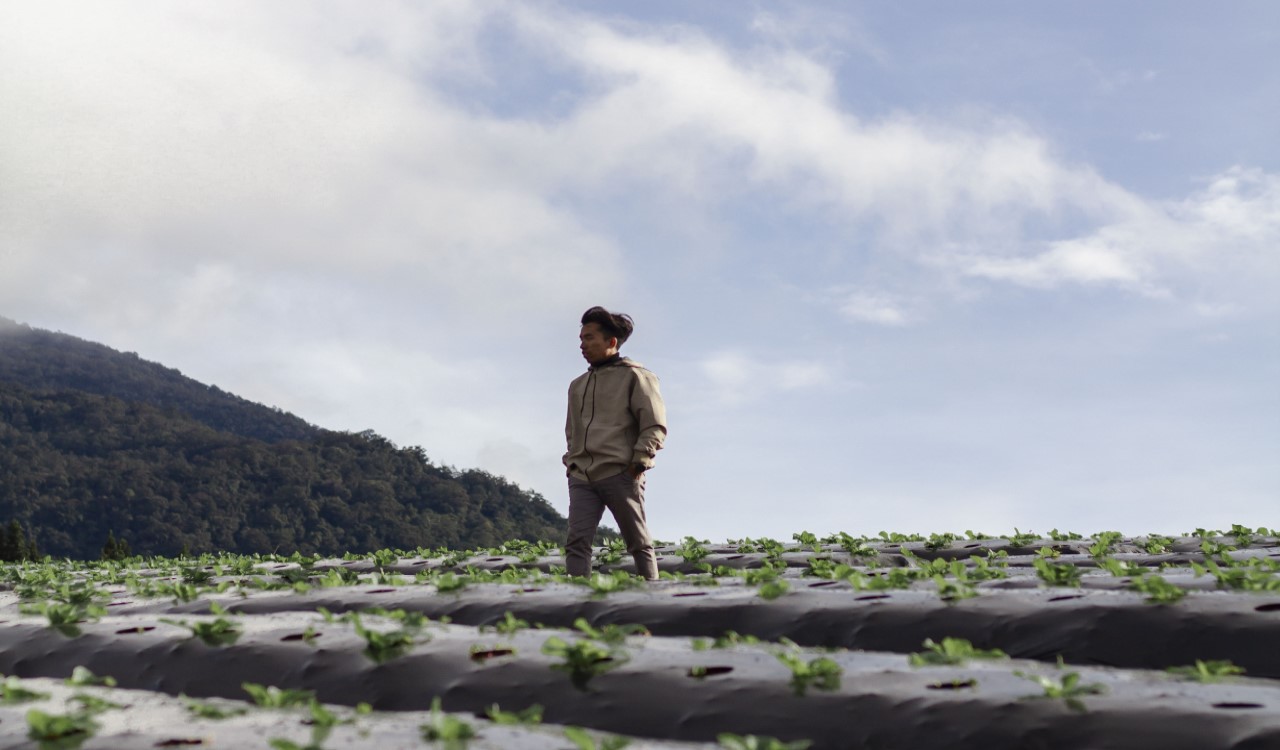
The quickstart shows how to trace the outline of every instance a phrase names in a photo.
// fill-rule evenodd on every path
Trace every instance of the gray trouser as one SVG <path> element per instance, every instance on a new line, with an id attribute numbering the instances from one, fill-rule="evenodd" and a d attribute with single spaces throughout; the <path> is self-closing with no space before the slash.
<path id="1" fill-rule="evenodd" d="M 651 580 L 657 580 L 656 558 L 647 526 L 644 508 L 644 474 L 637 481 L 626 470 L 620 474 L 601 480 L 590 482 L 570 476 L 569 481 L 569 531 L 565 547 L 567 574 L 575 576 L 589 575 L 594 538 L 605 508 L 609 509 L 617 523 L 628 551 L 633 556 L 638 575 Z"/>

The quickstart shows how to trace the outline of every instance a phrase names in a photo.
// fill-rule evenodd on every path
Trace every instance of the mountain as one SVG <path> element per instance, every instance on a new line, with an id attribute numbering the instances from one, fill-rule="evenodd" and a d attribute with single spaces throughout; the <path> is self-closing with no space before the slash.
<path id="1" fill-rule="evenodd" d="M 68 335 L 35 329 L 0 317 L 0 525 L 16 521 L 47 555 L 97 559 L 109 534 L 128 543 L 134 554 L 168 554 L 208 552 L 336 554 L 385 548 L 494 546 L 509 539 L 559 540 L 568 522 L 540 496 L 481 470 L 459 471 L 433 464 L 420 447 L 401 448 L 373 432 L 350 433 L 325 430 L 279 410 L 263 406 L 187 378 L 178 371 Z"/>

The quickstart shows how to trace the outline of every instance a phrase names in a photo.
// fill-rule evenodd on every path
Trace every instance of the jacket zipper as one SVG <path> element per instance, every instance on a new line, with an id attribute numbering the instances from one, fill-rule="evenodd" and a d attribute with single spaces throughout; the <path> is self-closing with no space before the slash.
<path id="1" fill-rule="evenodd" d="M 594 420 L 596 406 L 595 401 L 595 388 L 596 384 L 595 377 L 596 373 L 593 369 L 589 375 L 589 383 L 591 387 L 592 401 L 592 411 L 590 419 L 584 428 L 583 437 L 583 450 L 588 456 L 590 463 L 594 464 L 594 457 L 588 448 L 588 437 L 591 424 Z M 582 471 L 586 477 L 588 482 L 590 481 L 589 471 L 585 466 Z M 585 407 L 586 399 L 586 388 L 584 387 L 582 402 L 582 407 Z"/>

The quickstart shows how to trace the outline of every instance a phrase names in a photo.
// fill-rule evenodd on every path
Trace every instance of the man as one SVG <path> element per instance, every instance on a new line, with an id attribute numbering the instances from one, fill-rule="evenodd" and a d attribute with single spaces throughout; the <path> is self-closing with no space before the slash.
<path id="1" fill-rule="evenodd" d="M 641 577 L 657 580 L 657 564 L 644 510 L 645 472 L 653 467 L 655 453 L 661 449 L 666 435 L 666 417 L 657 377 L 638 363 L 620 355 L 619 349 L 632 333 L 635 325 L 629 315 L 612 313 L 598 305 L 587 310 L 581 318 L 580 349 L 590 368 L 570 383 L 566 427 L 567 451 L 562 458 L 567 471 L 570 501 L 568 538 L 566 544 L 566 566 L 568 575 L 588 576 L 594 537 L 605 508 L 611 511 Z"/>

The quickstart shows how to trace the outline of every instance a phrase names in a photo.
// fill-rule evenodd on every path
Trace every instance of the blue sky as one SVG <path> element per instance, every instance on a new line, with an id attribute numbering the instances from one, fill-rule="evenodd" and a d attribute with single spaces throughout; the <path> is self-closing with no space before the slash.
<path id="1" fill-rule="evenodd" d="M 1199 526 L 1280 525 L 1280 139 L 1280 11 L 1273 3 L 737 3 L 546 2 L 5 4 L 0 24 L 0 314 L 106 343 L 333 429 L 373 429 L 440 462 L 502 473 L 567 510 L 560 459 L 566 383 L 580 371 L 576 319 L 594 303 L 633 314 L 638 332 L 623 350 L 661 376 L 672 432 L 649 483 L 649 514 L 656 536 L 715 538 L 836 532 L 1063 529 L 1180 532 Z"/>

